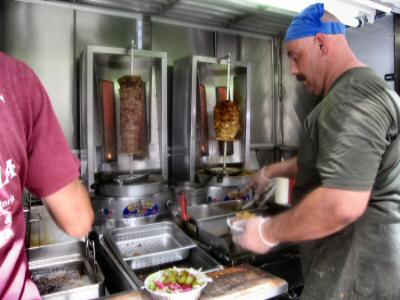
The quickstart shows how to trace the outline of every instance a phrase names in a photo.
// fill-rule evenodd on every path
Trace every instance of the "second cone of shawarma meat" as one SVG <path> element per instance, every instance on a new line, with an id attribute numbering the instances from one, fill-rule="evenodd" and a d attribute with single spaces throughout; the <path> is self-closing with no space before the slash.
<path id="1" fill-rule="evenodd" d="M 118 79 L 120 86 L 120 117 L 121 139 L 121 152 L 132 154 L 142 157 L 146 156 L 148 147 L 147 142 L 146 114 L 145 105 L 145 98 L 144 83 L 139 76 L 124 76 Z"/>
<path id="2" fill-rule="evenodd" d="M 214 108 L 214 124 L 216 135 L 216 140 L 227 141 L 234 141 L 235 137 L 240 129 L 240 111 L 238 106 L 236 102 L 230 101 L 220 101 Z"/>

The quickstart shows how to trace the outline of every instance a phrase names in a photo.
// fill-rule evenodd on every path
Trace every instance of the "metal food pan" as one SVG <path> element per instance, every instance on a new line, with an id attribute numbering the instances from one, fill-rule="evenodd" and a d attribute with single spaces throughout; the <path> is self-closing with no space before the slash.
<path id="1" fill-rule="evenodd" d="M 125 262 L 133 270 L 185 259 L 189 254 L 191 248 L 196 247 L 196 244 L 187 236 L 183 232 L 178 226 L 171 222 L 163 222 L 159 223 L 149 224 L 132 228 L 119 228 L 105 233 L 105 238 L 119 259 Z"/>
<path id="2" fill-rule="evenodd" d="M 92 299 L 104 296 L 105 291 L 104 286 L 104 278 L 103 274 L 89 251 L 86 251 L 85 242 L 70 242 L 33 248 L 28 249 L 29 265 L 32 280 L 36 284 L 43 299 Z"/>

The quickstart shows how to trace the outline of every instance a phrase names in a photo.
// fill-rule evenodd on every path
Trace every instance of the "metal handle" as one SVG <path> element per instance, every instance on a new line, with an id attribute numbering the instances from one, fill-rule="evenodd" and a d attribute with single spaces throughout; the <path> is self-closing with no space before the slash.
<path id="1" fill-rule="evenodd" d="M 89 253 L 91 253 L 93 260 L 93 269 L 95 274 L 97 274 L 97 270 L 96 255 L 95 241 L 88 238 L 88 236 L 85 236 L 85 244 L 86 256 L 90 262 L 89 257 Z M 89 248 L 91 247 L 92 249 Z"/>

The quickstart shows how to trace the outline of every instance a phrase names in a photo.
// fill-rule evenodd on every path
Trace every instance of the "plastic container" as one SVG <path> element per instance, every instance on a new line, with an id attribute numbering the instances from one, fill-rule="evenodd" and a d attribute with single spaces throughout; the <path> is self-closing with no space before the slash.
<path id="1" fill-rule="evenodd" d="M 159 300 L 196 300 L 200 298 L 202 290 L 206 287 L 208 281 L 212 280 L 206 276 L 203 272 L 194 269 L 188 268 L 173 268 L 178 271 L 182 271 L 186 270 L 197 277 L 203 284 L 199 287 L 193 289 L 189 291 L 183 292 L 170 293 L 158 291 L 153 291 L 148 288 L 150 282 L 162 278 L 162 275 L 165 270 L 161 270 L 157 272 L 153 273 L 146 277 L 144 284 L 145 289 L 150 293 L 152 299 Z"/>
<path id="2" fill-rule="evenodd" d="M 231 218 L 227 218 L 227 223 L 231 231 L 232 235 L 238 235 L 242 233 L 243 233 L 244 230 L 243 225 L 245 221 L 246 220 L 236 220 L 236 217 L 229 217 Z"/>

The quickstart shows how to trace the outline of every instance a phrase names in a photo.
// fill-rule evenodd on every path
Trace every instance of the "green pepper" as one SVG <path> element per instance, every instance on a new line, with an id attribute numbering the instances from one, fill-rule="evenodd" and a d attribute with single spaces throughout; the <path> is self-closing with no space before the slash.
<path id="1" fill-rule="evenodd" d="M 186 279 L 185 284 L 188 285 L 192 285 L 192 284 L 196 279 L 194 275 L 190 274 L 189 274 Z"/>
<path id="2" fill-rule="evenodd" d="M 155 285 L 154 281 L 150 281 L 150 283 L 148 285 L 148 289 L 151 289 L 149 290 L 155 291 L 156 289 L 156 283 Z"/>
<path id="3" fill-rule="evenodd" d="M 181 284 L 185 284 L 187 277 L 188 273 L 187 275 L 187 272 L 182 272 L 178 275 L 177 279 L 177 283 Z"/>
<path id="4" fill-rule="evenodd" d="M 162 279 L 162 283 L 164 284 L 168 284 L 169 282 L 169 277 L 163 276 Z"/>
<path id="5" fill-rule="evenodd" d="M 167 269 L 169 270 L 164 271 L 163 275 L 167 277 L 175 277 L 179 274 L 178 273 L 177 271 L 172 269 Z"/>
<path id="6" fill-rule="evenodd" d="M 201 286 L 201 282 L 199 282 L 197 278 L 196 278 L 192 284 L 192 287 L 198 286 L 197 287 Z"/>

